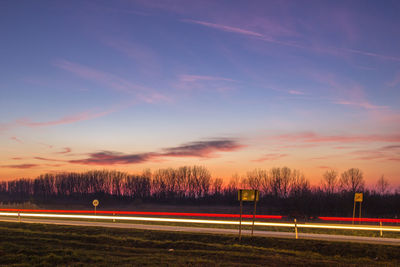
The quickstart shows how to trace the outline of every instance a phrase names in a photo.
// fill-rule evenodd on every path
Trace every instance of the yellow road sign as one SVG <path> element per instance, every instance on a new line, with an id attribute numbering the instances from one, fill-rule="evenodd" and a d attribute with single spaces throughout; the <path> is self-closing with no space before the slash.
<path id="1" fill-rule="evenodd" d="M 92 203 L 94 207 L 98 206 L 99 204 L 99 202 L 96 198 L 95 201 L 94 199 Z"/>
<path id="2" fill-rule="evenodd" d="M 257 190 L 252 190 L 240 189 L 238 192 L 238 200 L 245 201 L 258 201 L 259 199 L 259 191 Z"/>
<path id="3" fill-rule="evenodd" d="M 363 193 L 355 193 L 354 200 L 356 202 L 362 202 L 363 200 Z"/>

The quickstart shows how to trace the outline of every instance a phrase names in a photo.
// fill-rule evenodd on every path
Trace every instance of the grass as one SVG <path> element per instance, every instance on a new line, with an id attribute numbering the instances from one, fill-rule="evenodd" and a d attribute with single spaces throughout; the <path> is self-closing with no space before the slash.
<path id="1" fill-rule="evenodd" d="M 396 266 L 400 265 L 400 248 L 393 246 L 332 242 L 309 240 L 295 240 L 259 237 L 252 238 L 244 236 L 240 243 L 235 235 L 197 234 L 189 233 L 106 228 L 96 227 L 79 227 L 38 224 L 10 223 L 0 222 L 0 265 L 31 266 L 54 266 L 58 265 L 69 266 L 156 266 L 285 266 L 289 265 L 294 266 Z"/>
<path id="2" fill-rule="evenodd" d="M 299 233 L 327 234 L 338 235 L 358 236 L 373 237 L 380 237 L 380 232 L 378 231 L 353 230 L 333 229 L 311 228 L 298 228 Z M 158 225 L 180 226 L 185 227 L 217 228 L 234 229 L 238 229 L 238 225 L 214 224 L 192 223 L 168 222 L 142 221 L 136 221 L 116 220 L 116 222 L 121 223 L 135 224 Z M 263 231 L 291 232 L 294 232 L 294 228 L 292 227 L 255 226 L 254 230 Z M 383 238 L 400 238 L 400 233 L 398 232 L 383 231 Z M 94 221 L 89 219 L 80 219 L 60 218 L 59 220 L 84 221 Z M 96 222 L 112 222 L 112 220 L 105 220 L 97 219 Z M 251 226 L 244 226 L 243 224 L 242 229 L 245 230 L 251 230 Z M 182 217 L 188 219 L 200 219 L 197 217 Z M 270 222 L 280 222 L 282 221 L 277 220 L 276 220 Z M 58 220 L 57 218 L 51 218 L 51 220 Z M 218 220 L 218 218 L 211 218 L 215 220 Z M 230 220 L 237 220 L 235 219 L 227 219 Z M 359 224 L 355 224 L 356 227 Z"/>

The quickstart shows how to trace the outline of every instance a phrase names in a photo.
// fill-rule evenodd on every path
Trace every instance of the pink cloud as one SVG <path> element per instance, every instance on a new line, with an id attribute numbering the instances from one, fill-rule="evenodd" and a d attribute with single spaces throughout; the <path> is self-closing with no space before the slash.
<path id="1" fill-rule="evenodd" d="M 220 140 L 201 141 L 188 143 L 175 147 L 165 148 L 157 152 L 153 152 L 130 154 L 118 153 L 120 152 L 106 151 L 98 152 L 89 154 L 89 157 L 83 159 L 71 160 L 67 161 L 70 163 L 88 165 L 106 165 L 129 164 L 138 164 L 151 161 L 154 162 L 159 162 L 170 157 L 179 157 L 184 158 L 186 157 L 203 158 L 207 159 L 215 156 L 219 152 L 229 152 L 238 150 L 244 146 L 231 139 L 218 139 Z"/>
<path id="2" fill-rule="evenodd" d="M 396 147 L 394 148 L 395 149 L 391 148 L 388 149 L 388 146 L 387 146 L 380 149 L 362 150 L 353 151 L 348 154 L 357 157 L 354 159 L 361 160 L 370 160 L 391 161 L 395 161 L 399 159 L 400 159 L 396 153 L 397 146 L 389 146 L 392 147 Z"/>
<path id="3" fill-rule="evenodd" d="M 26 118 L 17 120 L 16 123 L 17 125 L 31 127 L 41 127 L 50 126 L 73 123 L 81 121 L 93 119 L 104 116 L 110 113 L 114 112 L 114 110 L 109 110 L 107 111 L 106 111 L 95 113 L 87 111 L 80 113 L 68 116 L 63 117 L 59 119 L 48 121 L 41 122 L 37 122 L 31 121 L 32 120 Z"/>
<path id="4" fill-rule="evenodd" d="M 213 28 L 227 32 L 230 32 L 238 34 L 250 36 L 255 37 L 263 37 L 263 35 L 259 33 L 247 30 L 240 28 L 224 25 L 218 24 L 202 21 L 186 19 L 183 20 L 183 22 L 187 22 L 197 24 L 208 27 Z"/>
<path id="5" fill-rule="evenodd" d="M 384 55 L 382 54 L 371 52 L 356 49 L 352 49 L 346 48 L 341 50 L 354 54 L 358 54 L 370 57 L 374 57 L 379 59 L 395 61 L 400 61 L 400 57 Z"/>
<path id="6" fill-rule="evenodd" d="M 398 85 L 399 83 L 400 85 L 400 71 L 396 73 L 395 76 L 392 81 L 388 82 L 387 85 L 391 87 L 394 87 Z"/>
<path id="7" fill-rule="evenodd" d="M 39 160 L 46 161 L 61 162 L 67 162 L 63 160 L 54 159 L 39 157 L 34 157 L 34 159 Z"/>
<path id="8" fill-rule="evenodd" d="M 216 76 L 192 75 L 183 74 L 183 75 L 178 76 L 178 82 L 173 85 L 175 87 L 179 89 L 188 91 L 197 90 L 213 90 L 222 93 L 233 90 L 235 87 L 231 84 L 238 82 L 229 78 Z"/>
<path id="9" fill-rule="evenodd" d="M 23 169 L 27 169 L 34 168 L 39 166 L 41 165 L 35 164 L 18 164 L 14 165 L 4 165 L 0 166 L 0 167 L 4 168 L 8 168 Z"/>
<path id="10" fill-rule="evenodd" d="M 106 165 L 127 164 L 136 164 L 143 163 L 149 161 L 157 155 L 151 153 L 133 154 L 124 154 L 116 152 L 106 151 L 96 153 L 91 153 L 89 158 L 77 160 L 70 160 L 69 162 L 71 163 L 87 165 Z"/>
<path id="11" fill-rule="evenodd" d="M 22 144 L 24 142 L 15 136 L 11 136 L 13 137 L 10 137 L 10 139 Z"/>
<path id="12" fill-rule="evenodd" d="M 264 34 L 250 30 L 236 27 L 224 24 L 218 24 L 204 21 L 184 19 L 186 20 L 180 20 L 188 23 L 192 23 L 208 27 L 227 32 L 230 32 L 246 36 L 255 38 L 267 42 L 287 46 L 303 49 L 310 50 L 314 52 L 321 53 L 319 52 L 327 53 L 335 55 L 350 54 L 354 54 L 377 58 L 383 60 L 400 61 L 400 57 L 384 55 L 382 54 L 356 49 L 346 48 L 330 47 L 322 45 L 318 45 L 314 40 L 313 45 L 310 45 L 304 42 L 294 41 L 283 41 L 272 37 L 272 34 Z M 286 33 L 291 33 L 294 35 L 292 31 L 286 31 Z M 279 33 L 285 32 L 284 30 Z"/>
<path id="13" fill-rule="evenodd" d="M 282 149 L 285 148 L 312 148 L 318 146 L 315 144 L 293 144 L 291 145 L 282 145 L 278 147 Z"/>
<path id="14" fill-rule="evenodd" d="M 370 135 L 322 135 L 312 132 L 299 132 L 301 133 L 288 134 L 284 134 L 270 137 L 270 139 L 275 140 L 288 142 L 305 143 L 345 143 L 374 142 L 400 142 L 400 134 L 384 135 L 380 134 Z"/>
<path id="15" fill-rule="evenodd" d="M 99 83 L 103 85 L 106 85 L 115 90 L 127 92 L 146 91 L 149 89 L 139 85 L 134 84 L 129 81 L 112 74 L 108 73 L 92 68 L 65 60 L 59 60 L 53 64 L 62 69 L 70 72 L 75 74 L 80 77 Z"/>
<path id="16" fill-rule="evenodd" d="M 141 67 L 137 70 L 141 73 L 153 77 L 161 71 L 161 67 L 158 58 L 155 53 L 151 48 L 135 43 L 125 41 L 114 38 L 101 38 L 104 44 L 116 50 L 133 59 L 136 64 Z"/>
<path id="17" fill-rule="evenodd" d="M 58 152 L 55 153 L 58 154 L 66 154 L 71 152 L 72 151 L 71 148 L 67 147 L 62 148 L 65 150 Z"/>
<path id="18" fill-rule="evenodd" d="M 332 156 L 322 156 L 318 157 L 310 158 L 310 160 L 323 160 L 332 158 Z"/>
<path id="19" fill-rule="evenodd" d="M 294 90 L 289 90 L 288 93 L 294 95 L 304 95 L 305 93 L 300 91 Z"/>
<path id="20" fill-rule="evenodd" d="M 0 123 L 0 133 L 5 132 L 15 127 L 15 123 Z"/>
<path id="21" fill-rule="evenodd" d="M 43 146 L 45 146 L 51 149 L 52 147 L 53 149 L 53 145 L 48 144 L 40 142 L 36 143 L 39 144 Z"/>
<path id="22" fill-rule="evenodd" d="M 355 147 L 352 146 L 337 146 L 332 148 L 336 149 L 340 149 L 338 150 L 347 149 L 351 149 Z"/>
<path id="23" fill-rule="evenodd" d="M 136 94 L 139 100 L 143 100 L 148 103 L 153 103 L 157 102 L 161 100 L 171 99 L 171 96 L 166 96 L 155 90 L 151 88 L 136 84 L 110 73 L 105 72 L 89 67 L 79 64 L 75 63 L 65 60 L 60 60 L 54 63 L 54 65 L 62 69 L 70 72 L 78 76 L 83 78 L 97 83 L 104 86 L 105 85 L 114 90 L 132 94 Z"/>
<path id="24" fill-rule="evenodd" d="M 201 141 L 188 143 L 177 147 L 163 149 L 162 156 L 171 157 L 197 157 L 208 158 L 213 157 L 216 152 L 225 152 L 234 151 L 244 147 L 244 146 L 238 143 L 234 140 L 228 139 L 223 139 L 219 140 Z"/>
<path id="25" fill-rule="evenodd" d="M 258 159 L 252 160 L 253 162 L 257 162 L 272 161 L 277 160 L 281 158 L 286 157 L 289 155 L 287 154 L 271 153 L 270 154 L 266 154 L 260 158 Z"/>
<path id="26" fill-rule="evenodd" d="M 386 109 L 390 107 L 386 106 L 382 106 L 374 105 L 370 103 L 365 101 L 363 102 L 354 102 L 350 101 L 340 100 L 341 101 L 336 101 L 332 103 L 343 105 L 353 106 L 360 107 L 367 109 Z"/>
<path id="27" fill-rule="evenodd" d="M 318 168 L 323 169 L 333 169 L 331 167 L 327 166 L 318 166 Z"/>
<path id="28" fill-rule="evenodd" d="M 210 76 L 192 75 L 182 75 L 178 77 L 181 82 L 188 82 L 207 81 L 221 81 L 236 82 L 235 80 L 227 78 L 214 76 Z"/>

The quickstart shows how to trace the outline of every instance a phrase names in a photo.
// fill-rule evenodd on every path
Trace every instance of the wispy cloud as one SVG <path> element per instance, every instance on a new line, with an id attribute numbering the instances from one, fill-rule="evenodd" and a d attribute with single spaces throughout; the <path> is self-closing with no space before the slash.
<path id="1" fill-rule="evenodd" d="M 11 136 L 13 137 L 10 137 L 10 139 L 17 142 L 21 144 L 24 142 L 15 136 Z"/>
<path id="2" fill-rule="evenodd" d="M 115 90 L 127 92 L 147 91 L 148 89 L 146 87 L 134 84 L 127 80 L 119 77 L 115 75 L 86 66 L 76 63 L 65 60 L 58 60 L 53 64 L 57 67 L 67 71 L 75 74 L 80 77 L 96 82 L 102 85 L 105 85 Z"/>
<path id="3" fill-rule="evenodd" d="M 211 76 L 193 75 L 182 75 L 178 77 L 181 82 L 188 82 L 207 81 L 223 81 L 236 82 L 235 80 L 228 78 L 215 76 Z"/>
<path id="4" fill-rule="evenodd" d="M 158 58 L 155 51 L 149 47 L 136 43 L 130 42 L 116 38 L 108 37 L 104 37 L 100 39 L 105 45 L 110 47 L 122 53 L 133 60 L 134 63 L 139 66 L 138 71 L 142 73 L 153 77 L 160 72 L 161 68 Z"/>
<path id="5" fill-rule="evenodd" d="M 398 71 L 395 75 L 393 79 L 389 82 L 387 84 L 388 86 L 393 87 L 398 86 L 396 85 L 400 84 L 400 71 Z"/>
<path id="6" fill-rule="evenodd" d="M 181 146 L 169 148 L 165 148 L 161 154 L 161 156 L 176 157 L 196 157 L 207 158 L 212 157 L 218 152 L 225 152 L 234 151 L 244 147 L 244 146 L 238 143 L 234 140 L 224 139 L 217 140 L 203 141 L 193 142 L 181 145 Z"/>
<path id="7" fill-rule="evenodd" d="M 63 149 L 65 149 L 63 151 L 55 152 L 57 154 L 66 154 L 71 152 L 72 150 L 72 149 L 68 147 L 64 147 Z"/>
<path id="8" fill-rule="evenodd" d="M 72 73 L 80 77 L 94 82 L 107 87 L 114 90 L 132 94 L 136 96 L 137 100 L 140 100 L 149 103 L 153 103 L 157 102 L 161 100 L 166 100 L 170 101 L 171 97 L 163 94 L 151 88 L 137 84 L 113 74 L 99 70 L 86 66 L 76 63 L 65 60 L 58 60 L 53 64 L 57 67 Z"/>
<path id="9" fill-rule="evenodd" d="M 400 161 L 400 155 L 399 153 L 400 149 L 400 145 L 392 145 L 388 146 L 384 146 L 380 148 L 371 149 L 357 150 L 349 152 L 348 154 L 355 157 L 356 160 L 368 160 L 389 161 Z"/>
<path id="10" fill-rule="evenodd" d="M 372 52 L 349 48 L 342 48 L 330 46 L 318 45 L 314 44 L 310 45 L 304 42 L 295 41 L 291 41 L 281 40 L 271 35 L 262 34 L 262 33 L 250 30 L 232 26 L 224 24 L 218 24 L 206 21 L 183 19 L 182 22 L 191 23 L 196 24 L 215 29 L 227 32 L 229 32 L 246 36 L 267 42 L 280 45 L 298 48 L 302 49 L 309 50 L 319 53 L 321 52 L 335 55 L 339 55 L 344 53 L 349 54 L 364 55 L 362 56 L 372 57 L 383 60 L 400 61 L 400 57 L 384 55 L 379 53 Z"/>
<path id="11" fill-rule="evenodd" d="M 53 149 L 53 145 L 48 144 L 40 142 L 36 143 L 51 149 L 52 147 Z"/>
<path id="12" fill-rule="evenodd" d="M 243 146 L 234 140 L 226 139 L 218 139 L 220 140 L 201 141 L 188 143 L 175 147 L 165 148 L 157 152 L 138 153 L 132 154 L 126 154 L 118 152 L 108 151 L 103 151 L 89 154 L 89 157 L 84 159 L 70 160 L 67 162 L 71 163 L 89 165 L 105 165 L 128 164 L 137 164 L 152 161 L 158 161 L 168 157 L 187 157 L 208 158 L 215 157 L 218 152 L 228 152 L 237 150 L 245 146 Z"/>
<path id="13" fill-rule="evenodd" d="M 224 92 L 229 91 L 235 88 L 236 80 L 229 78 L 217 76 L 201 75 L 192 75 L 184 74 L 178 76 L 178 82 L 172 85 L 178 89 L 189 91 L 196 90 L 206 90 L 210 91 L 211 90 L 219 92 Z"/>
<path id="14" fill-rule="evenodd" d="M 39 166 L 41 165 L 35 164 L 17 164 L 15 165 L 3 165 L 0 167 L 5 168 L 23 169 L 27 169 L 34 168 Z"/>
<path id="15" fill-rule="evenodd" d="M 272 161 L 277 160 L 281 158 L 286 157 L 289 155 L 287 154 L 271 153 L 270 154 L 266 154 L 258 159 L 252 160 L 253 162 L 257 162 Z"/>
<path id="16" fill-rule="evenodd" d="M 151 153 L 135 154 L 123 154 L 118 152 L 106 151 L 101 151 L 103 152 L 93 153 L 89 154 L 89 157 L 85 159 L 75 160 L 71 160 L 68 162 L 72 163 L 88 165 L 105 165 L 126 164 L 136 164 L 145 162 L 149 161 L 154 158 L 155 155 Z"/>
<path id="17" fill-rule="evenodd" d="M 115 111 L 115 110 L 111 109 L 111 110 L 99 112 L 93 112 L 87 111 L 80 113 L 63 117 L 59 119 L 48 121 L 40 122 L 36 122 L 26 118 L 20 119 L 16 121 L 16 124 L 21 126 L 34 127 L 41 127 L 50 126 L 73 123 L 81 121 L 88 120 L 104 116 Z"/>
<path id="18" fill-rule="evenodd" d="M 380 109 L 387 109 L 390 107 L 386 106 L 380 106 L 372 104 L 366 101 L 360 102 L 355 102 L 349 101 L 342 100 L 338 101 L 334 101 L 333 103 L 341 105 L 353 106 L 357 107 L 361 107 L 369 110 Z"/>
<path id="19" fill-rule="evenodd" d="M 288 93 L 294 95 L 303 95 L 306 93 L 296 90 L 289 90 Z"/>
<path id="20" fill-rule="evenodd" d="M 33 159 L 45 161 L 61 162 L 66 162 L 65 160 L 61 160 L 48 158 L 40 157 L 34 157 Z"/>
<path id="21" fill-rule="evenodd" d="M 400 150 L 400 145 L 392 145 L 388 146 L 385 146 L 380 149 L 384 150 Z"/>
<path id="22" fill-rule="evenodd" d="M 224 25 L 212 23 L 209 22 L 196 20 L 184 19 L 183 22 L 193 23 L 194 24 L 198 24 L 204 26 L 213 28 L 227 32 L 230 32 L 238 34 L 256 37 L 262 37 L 264 36 L 260 33 L 255 32 L 248 30 L 247 30 L 240 28 Z"/>
<path id="23" fill-rule="evenodd" d="M 331 167 L 327 166 L 318 166 L 318 168 L 323 169 L 333 169 Z"/>
<path id="24" fill-rule="evenodd" d="M 275 136 L 267 137 L 268 139 L 280 141 L 285 142 L 308 143 L 351 143 L 374 142 L 400 142 L 400 134 L 385 135 L 381 134 L 361 135 L 322 135 L 312 132 L 299 132 L 301 133 L 284 134 Z"/>
<path id="25" fill-rule="evenodd" d="M 92 110 L 90 111 L 86 111 L 79 113 L 62 117 L 58 119 L 45 121 L 34 121 L 29 118 L 21 118 L 17 120 L 7 124 L 7 130 L 19 127 L 28 127 L 32 128 L 53 126 L 67 124 L 76 123 L 76 122 L 89 120 L 101 117 L 120 110 L 123 106 L 116 106 L 104 111 L 96 112 Z M 49 148 L 53 148 L 53 146 L 45 143 L 38 142 L 38 144 L 45 146 Z M 22 143 L 23 142 L 14 136 L 9 139 L 15 140 L 14 141 Z"/>

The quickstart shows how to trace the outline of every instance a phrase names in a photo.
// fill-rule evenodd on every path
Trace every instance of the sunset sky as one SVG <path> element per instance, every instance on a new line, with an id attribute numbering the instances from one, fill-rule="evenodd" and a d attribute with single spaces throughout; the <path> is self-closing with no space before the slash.
<path id="1" fill-rule="evenodd" d="M 335 169 L 340 173 L 352 167 L 361 169 L 368 185 L 373 186 L 383 174 L 394 188 L 400 184 L 400 1 L 175 1 L 0 1 L 0 180 L 35 176 L 48 172 L 112 169 L 136 173 L 148 168 L 152 169 L 196 165 L 206 166 L 214 176 L 229 180 L 234 173 L 241 175 L 256 168 L 288 167 L 301 170 L 313 184 L 317 184 L 326 170 Z"/>

